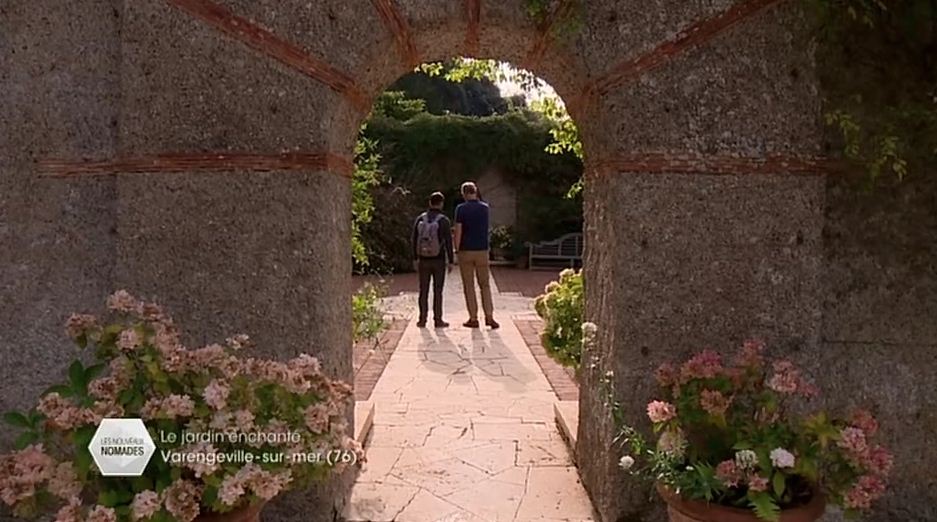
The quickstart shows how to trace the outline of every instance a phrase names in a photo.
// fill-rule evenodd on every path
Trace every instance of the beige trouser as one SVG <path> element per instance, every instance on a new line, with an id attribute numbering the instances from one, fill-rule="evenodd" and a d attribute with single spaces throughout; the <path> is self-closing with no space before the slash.
<path id="1" fill-rule="evenodd" d="M 477 275 L 479 287 L 481 291 L 482 306 L 486 319 L 493 319 L 493 308 L 490 284 L 489 263 L 489 252 L 485 250 L 459 250 L 458 259 L 465 299 L 470 319 L 478 319 L 478 308 L 475 289 L 475 278 Z"/>

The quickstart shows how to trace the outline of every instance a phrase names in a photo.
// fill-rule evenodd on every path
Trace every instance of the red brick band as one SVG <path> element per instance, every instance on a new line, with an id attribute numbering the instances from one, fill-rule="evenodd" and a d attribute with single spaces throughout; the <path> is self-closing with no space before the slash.
<path id="1" fill-rule="evenodd" d="M 645 154 L 624 155 L 598 161 L 588 167 L 595 175 L 605 175 L 623 173 L 663 173 L 686 174 L 735 175 L 789 174 L 811 176 L 816 176 L 839 170 L 839 164 L 827 158 L 821 157 L 803 157 L 783 155 L 773 155 L 762 157 L 744 157 L 725 155 L 682 155 L 663 153 L 649 153 Z"/>
<path id="2" fill-rule="evenodd" d="M 394 36 L 397 46 L 405 65 L 411 69 L 415 68 L 422 63 L 419 53 L 413 41 L 408 23 L 398 10 L 393 0 L 372 0 L 373 4 L 379 13 L 386 26 Z"/>
<path id="3" fill-rule="evenodd" d="M 714 17 L 696 22 L 679 33 L 676 37 L 661 44 L 649 52 L 615 66 L 610 72 L 594 81 L 587 89 L 600 94 L 606 94 L 614 88 L 666 63 L 676 56 L 706 43 L 733 26 L 770 6 L 779 3 L 784 0 L 745 0 Z"/>
<path id="4" fill-rule="evenodd" d="M 354 169 L 353 162 L 346 157 L 330 153 L 295 153 L 265 154 L 221 152 L 217 153 L 178 153 L 84 161 L 50 160 L 39 161 L 39 175 L 49 177 L 98 176 L 128 173 L 176 173 L 250 171 L 257 172 L 280 171 L 327 171 L 347 178 L 351 177 Z"/>
<path id="5" fill-rule="evenodd" d="M 465 41 L 465 53 L 469 56 L 476 56 L 479 54 L 480 40 L 481 0 L 466 0 L 465 4 L 467 12 L 467 25 Z"/>
<path id="6" fill-rule="evenodd" d="M 356 84 L 353 78 L 338 70 L 326 62 L 311 55 L 300 47 L 281 38 L 264 28 L 247 19 L 236 15 L 226 8 L 208 0 L 166 0 L 169 4 L 205 22 L 220 31 L 248 46 L 253 48 L 322 83 L 344 96 L 355 108 L 364 113 L 370 110 L 370 102 L 368 97 Z"/>
<path id="7" fill-rule="evenodd" d="M 554 29 L 558 21 L 570 16 L 575 5 L 572 0 L 561 0 L 555 10 L 551 12 L 545 21 L 538 29 L 538 37 L 534 45 L 529 52 L 523 63 L 523 67 L 528 70 L 536 69 L 540 64 L 553 40 L 553 35 Z"/>

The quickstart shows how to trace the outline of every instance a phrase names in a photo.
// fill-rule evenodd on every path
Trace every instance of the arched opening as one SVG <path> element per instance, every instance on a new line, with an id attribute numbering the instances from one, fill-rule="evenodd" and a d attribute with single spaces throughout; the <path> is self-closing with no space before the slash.
<path id="1" fill-rule="evenodd" d="M 590 519 L 592 506 L 578 476 L 573 457 L 579 396 L 576 375 L 581 350 L 583 238 L 581 188 L 583 153 L 578 131 L 556 90 L 532 73 L 499 61 L 460 59 L 425 64 L 402 76 L 376 98 L 372 111 L 359 128 L 352 193 L 353 241 L 357 272 L 377 272 L 384 277 L 355 276 L 353 323 L 366 336 L 374 319 L 372 282 L 378 279 L 388 295 L 381 301 L 390 329 L 377 341 L 356 342 L 353 358 L 358 404 L 357 421 L 369 423 L 368 452 L 372 463 L 359 476 L 344 516 L 350 521 L 448 515 L 494 521 L 514 512 L 520 521 L 539 518 Z M 426 209 L 429 194 L 443 194 L 440 266 L 458 259 L 454 270 L 430 269 L 435 260 L 422 258 L 412 270 L 419 218 Z M 463 217 L 459 209 L 475 204 L 475 197 L 459 193 L 463 181 L 474 182 L 485 209 L 485 225 Z M 483 226 L 484 246 L 455 243 L 456 256 L 450 259 L 444 250 L 452 223 L 464 237 Z M 442 317 L 436 316 L 434 292 L 441 293 Z M 534 304 L 550 282 L 551 297 Z M 445 286 L 428 284 L 430 270 Z M 462 321 L 474 318 L 480 323 L 476 328 Z M 494 311 L 489 317 L 488 294 Z M 486 325 L 490 316 L 498 326 Z"/>

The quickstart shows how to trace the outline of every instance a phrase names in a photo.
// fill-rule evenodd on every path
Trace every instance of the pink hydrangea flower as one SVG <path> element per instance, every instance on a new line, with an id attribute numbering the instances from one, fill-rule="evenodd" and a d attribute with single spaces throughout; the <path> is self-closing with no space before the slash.
<path id="1" fill-rule="evenodd" d="M 768 486 L 768 479 L 763 477 L 759 475 L 755 475 L 748 478 L 748 486 L 750 490 L 758 492 L 762 492 L 767 490 Z"/>
<path id="2" fill-rule="evenodd" d="M 66 332 L 69 338 L 75 340 L 82 335 L 86 334 L 90 330 L 98 328 L 97 318 L 95 316 L 84 314 L 72 314 L 68 319 L 66 323 Z"/>
<path id="3" fill-rule="evenodd" d="M 849 421 L 851 425 L 862 430 L 868 438 L 874 436 L 878 430 L 878 423 L 871 413 L 866 410 L 856 410 L 851 416 Z"/>
<path id="4" fill-rule="evenodd" d="M 240 473 L 229 475 L 223 480 L 218 492 L 218 496 L 222 503 L 228 506 L 234 506 L 245 495 L 244 482 Z"/>
<path id="5" fill-rule="evenodd" d="M 748 368 L 760 368 L 764 362 L 763 354 L 765 347 L 765 343 L 759 339 L 745 340 L 735 362 L 739 365 Z"/>
<path id="6" fill-rule="evenodd" d="M 157 493 L 151 490 L 147 490 L 136 494 L 131 504 L 131 516 L 134 521 L 147 519 L 157 513 L 161 507 L 160 499 Z"/>
<path id="7" fill-rule="evenodd" d="M 121 350 L 127 352 L 132 351 L 139 347 L 142 343 L 142 339 L 141 336 L 137 330 L 133 328 L 128 328 L 121 332 L 116 343 L 117 347 Z"/>
<path id="8" fill-rule="evenodd" d="M 648 416 L 653 423 L 659 423 L 666 422 L 672 419 L 676 416 L 676 409 L 672 404 L 662 401 L 651 401 L 647 407 L 647 412 Z"/>
<path id="9" fill-rule="evenodd" d="M 201 486 L 193 482 L 185 480 L 177 480 L 162 492 L 163 502 L 168 512 L 181 522 L 192 522 L 199 514 L 200 510 L 199 501 L 201 494 Z"/>
<path id="10" fill-rule="evenodd" d="M 80 499 L 69 499 L 69 503 L 61 507 L 57 513 L 54 522 L 83 522 L 82 507 Z"/>
<path id="11" fill-rule="evenodd" d="M 881 446 L 873 446 L 868 452 L 864 463 L 870 473 L 880 477 L 884 477 L 888 475 L 893 467 L 894 457 L 888 450 Z"/>
<path id="12" fill-rule="evenodd" d="M 83 487 L 74 468 L 72 462 L 64 462 L 57 465 L 53 474 L 48 484 L 48 489 L 50 493 L 66 501 L 78 497 L 82 491 Z"/>
<path id="13" fill-rule="evenodd" d="M 685 363 L 681 368 L 681 377 L 684 382 L 693 379 L 700 379 L 713 378 L 722 373 L 723 369 L 721 358 L 719 354 L 711 350 L 704 350 Z"/>
<path id="14" fill-rule="evenodd" d="M 138 313 L 142 312 L 143 304 L 125 290 L 119 290 L 107 298 L 107 306 L 112 310 L 125 313 Z"/>
<path id="15" fill-rule="evenodd" d="M 326 403 L 317 403 L 306 408 L 305 413 L 305 422 L 307 427 L 314 433 L 324 433 L 328 428 L 330 416 L 330 411 Z"/>
<path id="16" fill-rule="evenodd" d="M 44 452 L 43 445 L 32 445 L 23 449 L 0 457 L 0 500 L 12 507 L 22 500 L 33 496 L 40 485 L 51 477 L 54 469 L 54 460 Z"/>
<path id="17" fill-rule="evenodd" d="M 702 390 L 700 398 L 700 404 L 704 411 L 714 416 L 724 416 L 730 404 L 730 399 L 724 396 L 721 392 L 713 390 Z"/>
<path id="18" fill-rule="evenodd" d="M 89 383 L 88 390 L 91 396 L 98 399 L 111 401 L 116 400 L 123 388 L 119 380 L 112 376 L 110 377 L 104 377 L 93 380 Z"/>
<path id="19" fill-rule="evenodd" d="M 783 360 L 774 362 L 774 373 L 767 382 L 767 386 L 771 389 L 779 393 L 788 394 L 792 394 L 797 391 L 800 380 L 799 372 L 790 361 Z"/>
<path id="20" fill-rule="evenodd" d="M 117 514 L 113 508 L 97 505 L 90 511 L 87 518 L 87 522 L 117 522 Z"/>
<path id="21" fill-rule="evenodd" d="M 159 418 L 170 419 L 174 419 L 180 417 L 189 417 L 193 415 L 195 406 L 194 401 L 186 395 L 179 395 L 173 394 L 161 399 L 157 397 L 149 399 L 141 409 L 141 415 L 146 419 L 155 419 Z"/>
<path id="22" fill-rule="evenodd" d="M 717 465 L 715 475 L 718 480 L 728 487 L 737 487 L 742 479 L 742 474 L 734 460 L 726 460 Z"/>
<path id="23" fill-rule="evenodd" d="M 670 362 L 661 364 L 655 373 L 656 380 L 661 387 L 669 387 L 677 383 L 678 372 Z"/>
<path id="24" fill-rule="evenodd" d="M 855 485 L 847 492 L 844 498 L 844 506 L 850 509 L 865 510 L 870 508 L 872 503 L 882 496 L 885 490 L 885 483 L 878 477 L 870 475 L 866 475 L 859 478 Z"/>
<path id="25" fill-rule="evenodd" d="M 667 430 L 662 433 L 658 441 L 657 448 L 661 451 L 676 457 L 682 457 L 686 451 L 687 441 L 683 432 L 678 429 L 676 430 Z"/>
<path id="26" fill-rule="evenodd" d="M 203 394 L 206 404 L 216 410 L 221 410 L 225 408 L 227 404 L 227 399 L 230 393 L 230 388 L 228 384 L 223 381 L 214 378 L 206 387 L 203 392 Z"/>
<path id="27" fill-rule="evenodd" d="M 869 450 L 865 432 L 859 428 L 851 427 L 847 427 L 842 430 L 837 445 L 848 453 L 853 460 L 860 461 L 864 459 Z"/>

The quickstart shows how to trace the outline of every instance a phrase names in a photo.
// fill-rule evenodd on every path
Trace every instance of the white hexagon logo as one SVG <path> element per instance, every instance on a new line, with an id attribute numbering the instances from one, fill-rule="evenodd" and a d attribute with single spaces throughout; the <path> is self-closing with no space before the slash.
<path id="1" fill-rule="evenodd" d="M 132 477 L 142 475 L 155 450 L 155 445 L 141 419 L 129 419 L 105 418 L 101 422 L 88 447 L 91 455 L 103 476 L 117 476 Z"/>

